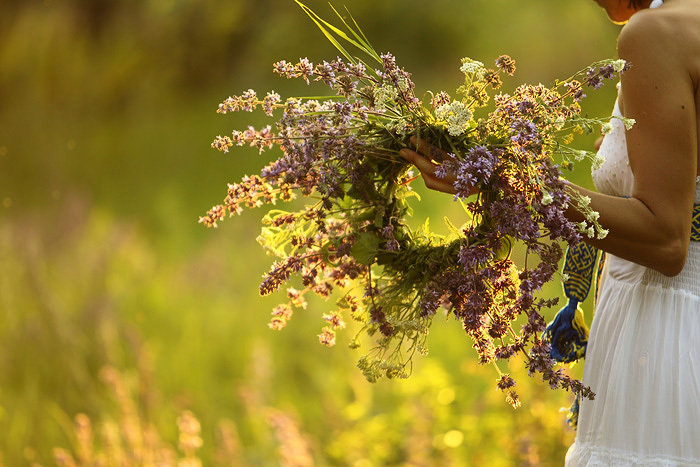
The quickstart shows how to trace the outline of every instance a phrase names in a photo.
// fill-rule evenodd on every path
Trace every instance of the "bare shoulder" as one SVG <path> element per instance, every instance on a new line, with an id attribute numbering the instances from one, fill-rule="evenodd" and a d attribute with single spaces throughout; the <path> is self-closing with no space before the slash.
<path id="1" fill-rule="evenodd" d="M 635 176 L 634 196 L 656 213 L 668 212 L 667 222 L 675 225 L 679 232 L 687 227 L 687 208 L 693 201 L 698 163 L 698 121 L 697 86 L 700 69 L 700 0 L 668 0 L 659 9 L 646 9 L 635 13 L 622 30 L 618 42 L 618 53 L 632 66 L 621 77 L 621 108 L 623 115 L 637 122 L 626 134 L 630 165 Z"/>
<path id="2" fill-rule="evenodd" d="M 664 62 L 675 61 L 692 74 L 700 73 L 700 0 L 670 0 L 658 9 L 646 9 L 635 13 L 623 28 L 618 39 L 618 50 L 621 57 L 630 60 L 652 58 Z"/>
<path id="3" fill-rule="evenodd" d="M 674 22 L 672 17 L 666 11 L 647 9 L 634 14 L 620 32 L 618 39 L 618 49 L 621 56 L 627 53 L 633 53 L 640 51 L 651 49 L 665 48 L 678 40 L 677 36 L 674 32 Z"/>

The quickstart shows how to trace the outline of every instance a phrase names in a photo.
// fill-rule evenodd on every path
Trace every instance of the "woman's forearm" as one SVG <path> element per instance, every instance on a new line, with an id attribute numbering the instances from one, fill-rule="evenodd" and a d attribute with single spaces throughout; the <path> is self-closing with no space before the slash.
<path id="1" fill-rule="evenodd" d="M 655 213 L 639 199 L 633 197 L 625 198 L 606 195 L 594 192 L 570 183 L 570 188 L 591 199 L 591 207 L 600 214 L 599 222 L 609 233 L 604 239 L 584 239 L 589 243 L 611 254 L 650 268 L 670 276 L 678 274 L 683 268 L 687 254 L 690 235 L 690 223 L 672 222 L 662 213 Z M 567 217 L 574 222 L 580 222 L 584 220 L 583 214 L 570 205 L 566 212 Z"/>

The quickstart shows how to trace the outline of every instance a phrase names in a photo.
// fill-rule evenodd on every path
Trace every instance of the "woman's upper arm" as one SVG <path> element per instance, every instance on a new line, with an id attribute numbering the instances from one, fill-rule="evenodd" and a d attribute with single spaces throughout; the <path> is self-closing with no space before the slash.
<path id="1" fill-rule="evenodd" d="M 635 178 L 633 197 L 642 202 L 648 209 L 653 228 L 672 239 L 682 239 L 687 250 L 687 239 L 689 235 L 697 169 L 697 122 L 693 82 L 685 64 L 682 44 L 678 39 L 683 37 L 662 16 L 655 14 L 647 15 L 637 14 L 623 30 L 618 41 L 619 56 L 628 61 L 632 67 L 622 77 L 622 103 L 624 116 L 636 120 L 635 124 L 627 133 L 627 144 L 630 162 Z"/>

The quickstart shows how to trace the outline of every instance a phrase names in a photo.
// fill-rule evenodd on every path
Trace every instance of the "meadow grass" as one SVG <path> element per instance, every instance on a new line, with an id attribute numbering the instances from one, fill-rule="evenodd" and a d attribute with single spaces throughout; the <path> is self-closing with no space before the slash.
<path id="1" fill-rule="evenodd" d="M 214 112 L 220 99 L 251 86 L 298 94 L 299 88 L 286 88 L 269 72 L 272 61 L 332 53 L 295 6 L 260 9 L 261 0 L 236 2 L 112 2 L 95 11 L 79 1 L 47 2 L 6 2 L 0 5 L 0 99 L 0 302 L 0 466 L 73 465 L 408 466 L 484 466 L 559 465 L 574 435 L 557 409 L 570 403 L 570 397 L 521 376 L 518 391 L 524 406 L 514 412 L 494 387 L 494 369 L 478 365 L 469 341 L 455 321 L 436 321 L 430 333 L 430 355 L 417 361 L 410 380 L 367 383 L 355 364 L 360 352 L 346 349 L 354 329 L 339 333 L 336 348 L 325 348 L 316 341 L 331 302 L 313 301 L 280 333 L 266 327 L 277 297 L 259 298 L 256 288 L 270 261 L 255 242 L 262 212 L 249 212 L 212 232 L 197 224 L 197 218 L 224 195 L 226 184 L 265 164 L 253 150 L 225 157 L 208 148 L 214 136 L 255 122 L 247 115 L 223 119 Z M 462 56 L 489 57 L 508 52 L 518 59 L 521 79 L 544 81 L 614 53 L 614 30 L 591 25 L 589 41 L 557 39 L 567 27 L 578 28 L 584 19 L 599 19 L 593 6 L 534 1 L 524 14 L 512 16 L 510 30 L 496 35 L 513 3 L 490 0 L 459 3 L 437 0 L 426 10 L 424 2 L 403 0 L 358 5 L 353 13 L 379 48 L 390 47 L 425 89 L 450 86 L 454 65 Z M 430 216 L 437 231 L 444 215 L 459 219 L 459 207 L 423 189 L 423 201 L 415 210 L 416 223 Z M 551 14 L 553 29 L 541 28 L 543 14 Z M 542 36 L 521 36 L 539 24 Z M 425 33 L 405 36 L 405 31 L 441 31 L 441 36 Z M 610 95 L 601 95 L 597 105 L 610 106 Z M 326 2 L 307 2 L 319 12 Z M 561 295 L 556 284 L 545 293 Z"/>

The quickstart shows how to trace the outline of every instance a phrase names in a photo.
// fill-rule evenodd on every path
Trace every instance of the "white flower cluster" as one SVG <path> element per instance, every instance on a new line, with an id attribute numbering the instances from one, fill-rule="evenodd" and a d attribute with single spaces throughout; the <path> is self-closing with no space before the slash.
<path id="1" fill-rule="evenodd" d="M 394 100 L 398 97 L 398 90 L 393 86 L 389 85 L 385 85 L 380 87 L 375 88 L 373 94 L 374 94 L 375 108 L 378 110 L 386 110 L 387 104 Z"/>
<path id="2" fill-rule="evenodd" d="M 635 119 L 623 117 L 614 116 L 613 118 L 615 118 L 623 122 L 624 126 L 625 126 L 626 130 L 629 130 L 635 125 L 636 121 Z M 607 135 L 607 134 L 611 133 L 614 127 L 611 121 L 601 124 L 601 131 L 603 135 Z"/>
<path id="3" fill-rule="evenodd" d="M 599 153 L 595 153 L 591 151 L 584 150 L 570 149 L 569 154 L 571 154 L 575 160 L 575 161 L 580 162 L 588 158 L 591 161 L 593 170 L 597 170 L 603 165 L 605 161 L 605 157 Z M 605 125 L 602 126 L 605 127 Z"/>
<path id="4" fill-rule="evenodd" d="M 600 214 L 596 211 L 590 208 L 591 197 L 586 196 L 580 196 L 578 199 L 579 208 L 584 215 L 585 220 L 577 224 L 577 229 L 589 238 L 594 238 L 603 239 L 608 235 L 609 231 L 602 228 L 598 221 Z"/>
<path id="5" fill-rule="evenodd" d="M 445 122 L 449 133 L 452 136 L 458 136 L 464 133 L 469 127 L 469 123 L 473 116 L 473 113 L 463 102 L 457 101 L 452 102 L 441 106 L 435 112 L 436 118 L 440 121 Z"/>
<path id="6" fill-rule="evenodd" d="M 595 238 L 600 239 L 604 239 L 608 234 L 610 230 L 599 228 L 596 229 L 596 226 L 592 225 L 588 225 L 585 221 L 581 221 L 577 226 L 580 232 L 584 234 L 589 238 L 593 239 Z M 597 235 L 595 234 L 597 229 Z"/>
<path id="7" fill-rule="evenodd" d="M 403 92 L 404 92 L 408 91 L 410 87 L 408 79 L 405 77 L 400 77 L 398 80 L 397 84 L 399 89 Z"/>
<path id="8" fill-rule="evenodd" d="M 613 69 L 616 73 L 620 73 L 624 68 L 626 64 L 626 61 L 622 59 L 619 59 L 612 62 L 613 68 Z"/>
<path id="9" fill-rule="evenodd" d="M 543 191 L 542 199 L 541 201 L 542 205 L 547 205 L 551 204 L 554 200 L 552 196 L 548 191 L 544 190 Z"/>
<path id="10" fill-rule="evenodd" d="M 555 129 L 557 130 L 561 130 L 566 124 L 567 123 L 565 118 L 561 115 L 557 117 L 553 124 Z"/>
<path id="11" fill-rule="evenodd" d="M 398 135 L 402 135 L 402 136 L 406 135 L 409 128 L 408 123 L 403 117 L 398 119 L 393 119 L 387 124 L 386 128 L 391 131 L 395 131 Z"/>
<path id="12" fill-rule="evenodd" d="M 598 153 L 596 153 L 593 159 L 592 164 L 592 170 L 595 171 L 600 169 L 605 162 L 605 158 L 602 154 Z"/>
<path id="13" fill-rule="evenodd" d="M 575 150 L 574 148 L 573 152 L 575 160 L 579 162 L 582 161 L 591 154 L 591 152 L 586 150 Z"/>
<path id="14" fill-rule="evenodd" d="M 481 62 L 470 59 L 465 57 L 466 58 L 462 58 L 462 65 L 459 70 L 466 75 L 471 74 L 475 75 L 475 79 L 481 79 L 486 70 L 484 64 Z"/>

